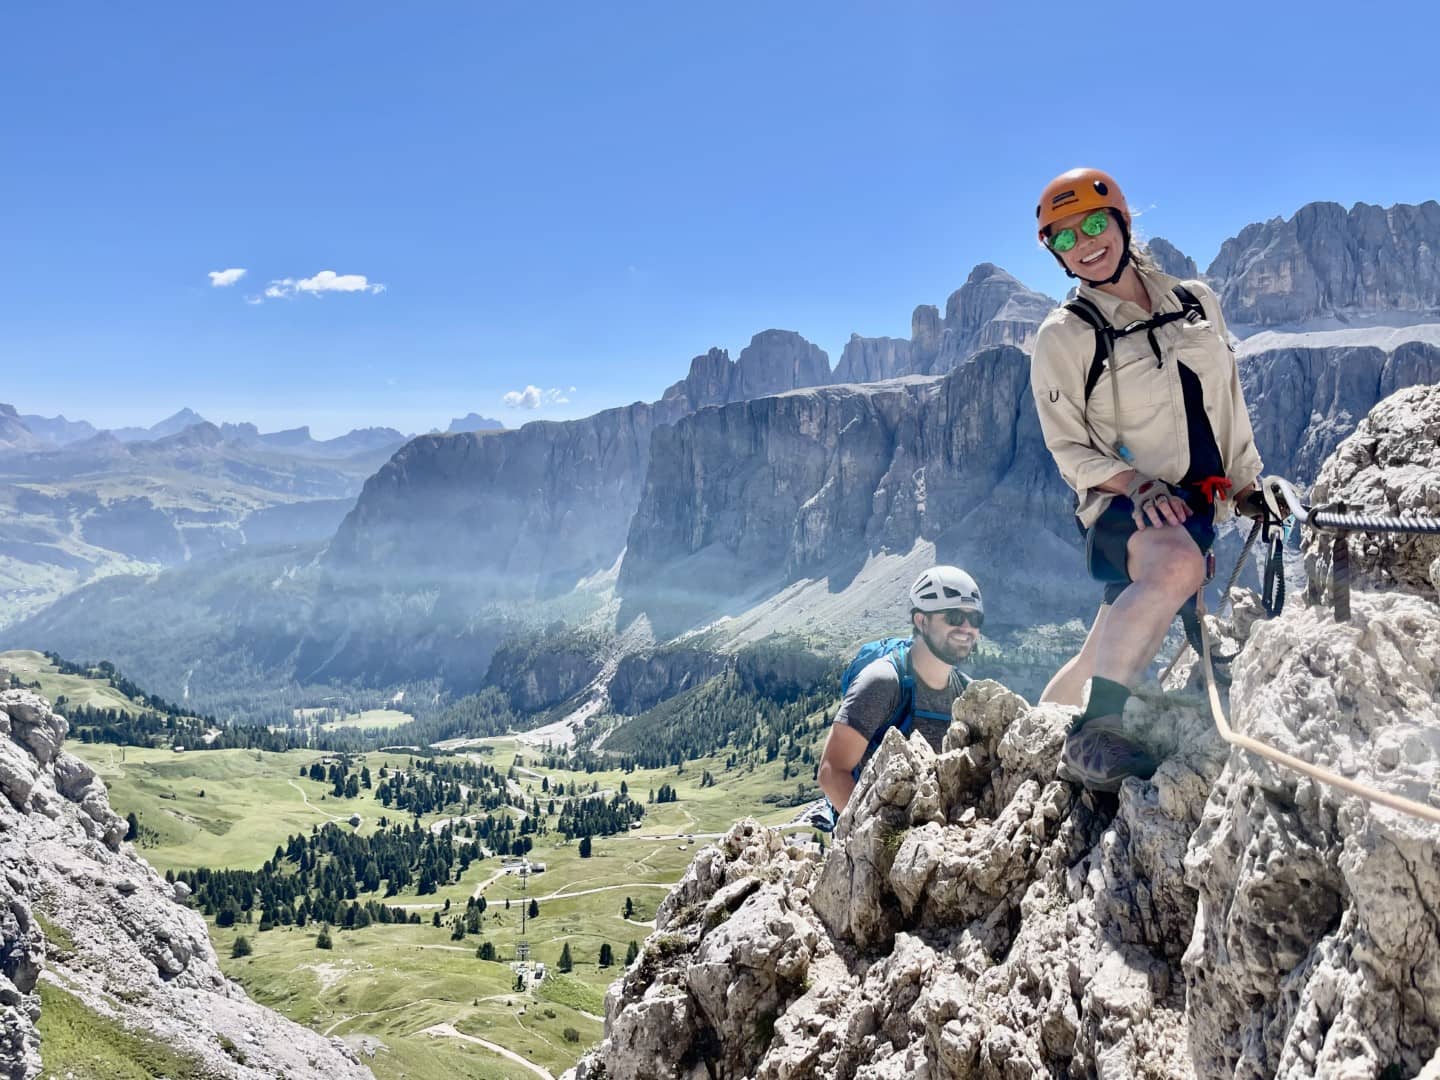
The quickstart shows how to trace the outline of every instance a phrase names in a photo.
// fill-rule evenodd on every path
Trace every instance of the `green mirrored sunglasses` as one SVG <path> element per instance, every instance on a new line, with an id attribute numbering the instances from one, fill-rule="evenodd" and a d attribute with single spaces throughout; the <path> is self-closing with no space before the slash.
<path id="1" fill-rule="evenodd" d="M 1110 215 L 1108 210 L 1100 209 L 1088 214 L 1081 222 L 1080 229 L 1086 236 L 1095 237 L 1101 235 L 1110 225 Z M 1048 238 L 1047 242 L 1052 251 L 1063 253 L 1073 249 L 1077 241 L 1076 231 L 1072 228 L 1064 228 Z"/>

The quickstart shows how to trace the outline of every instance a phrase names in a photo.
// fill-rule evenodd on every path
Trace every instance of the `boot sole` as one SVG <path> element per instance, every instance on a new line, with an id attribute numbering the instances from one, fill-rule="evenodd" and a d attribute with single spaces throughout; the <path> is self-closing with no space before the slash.
<path id="1" fill-rule="evenodd" d="M 1089 774 L 1081 773 L 1062 760 L 1056 770 L 1057 777 L 1067 782 L 1078 784 L 1091 791 L 1106 793 L 1117 793 L 1124 780 L 1135 774 L 1128 773 L 1113 777 L 1103 777 L 1097 778 Z"/>

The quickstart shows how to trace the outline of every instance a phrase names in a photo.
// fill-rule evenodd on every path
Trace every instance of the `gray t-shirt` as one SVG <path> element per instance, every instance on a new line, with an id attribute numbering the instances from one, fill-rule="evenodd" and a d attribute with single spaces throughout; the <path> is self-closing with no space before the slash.
<path id="1" fill-rule="evenodd" d="M 900 681 L 894 664 L 889 657 L 882 657 L 870 663 L 858 673 L 850 684 L 834 722 L 849 725 L 868 739 L 892 717 L 899 701 Z M 945 720 L 932 720 L 924 716 L 916 716 L 913 730 L 919 730 L 936 752 L 940 752 L 945 734 L 949 727 L 952 703 L 962 694 L 970 679 L 954 668 L 947 688 L 938 691 L 931 688 L 911 672 L 914 684 L 914 708 L 919 712 L 936 713 L 945 716 Z"/>

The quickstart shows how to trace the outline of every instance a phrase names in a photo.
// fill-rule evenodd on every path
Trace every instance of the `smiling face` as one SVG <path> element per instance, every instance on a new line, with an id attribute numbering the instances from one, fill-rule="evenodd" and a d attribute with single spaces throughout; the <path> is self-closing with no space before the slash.
<path id="1" fill-rule="evenodd" d="M 917 612 L 912 615 L 912 623 L 916 631 L 929 649 L 936 657 L 947 664 L 954 665 L 969 657 L 978 641 L 981 631 L 978 627 L 967 621 L 958 626 L 950 625 L 944 612 L 928 614 Z"/>
<path id="2" fill-rule="evenodd" d="M 1076 213 L 1056 221 L 1049 231 L 1051 238 L 1066 229 L 1073 230 L 1076 240 L 1074 247 L 1065 252 L 1056 252 L 1069 271 L 1084 281 L 1103 281 L 1116 273 L 1125 250 L 1125 231 L 1116 224 L 1114 211 L 1106 211 L 1109 225 L 1096 236 L 1087 235 L 1080 226 L 1094 211 Z"/>

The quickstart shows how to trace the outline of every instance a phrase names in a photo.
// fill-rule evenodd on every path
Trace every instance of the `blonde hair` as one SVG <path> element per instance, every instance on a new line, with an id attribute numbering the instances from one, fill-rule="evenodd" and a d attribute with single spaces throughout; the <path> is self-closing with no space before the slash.
<path id="1" fill-rule="evenodd" d="M 1158 262 L 1145 246 L 1139 243 L 1132 235 L 1129 248 L 1131 263 L 1138 269 L 1150 272 L 1161 272 Z"/>

